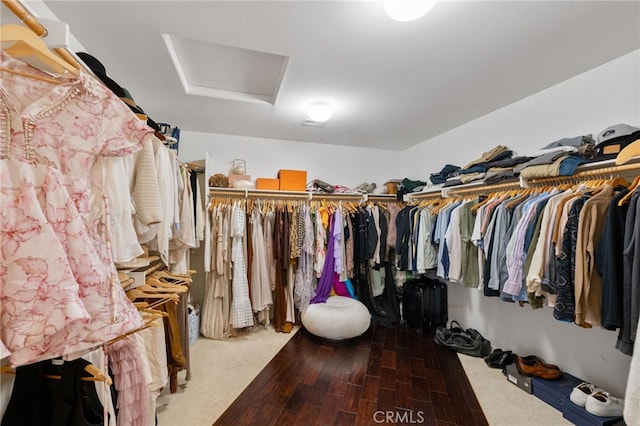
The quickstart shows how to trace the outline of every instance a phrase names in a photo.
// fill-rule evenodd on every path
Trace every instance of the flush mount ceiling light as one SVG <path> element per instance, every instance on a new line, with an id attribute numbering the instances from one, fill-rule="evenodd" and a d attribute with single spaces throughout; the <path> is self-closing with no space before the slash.
<path id="1" fill-rule="evenodd" d="M 401 22 L 407 22 L 415 20 L 426 14 L 435 4 L 437 0 L 408 1 L 400 0 L 387 0 L 384 4 L 385 10 L 390 17 L 395 20 Z"/>
<path id="2" fill-rule="evenodd" d="M 330 105 L 325 102 L 317 102 L 310 105 L 307 110 L 307 118 L 315 122 L 326 122 L 330 119 L 333 114 L 333 111 Z"/>

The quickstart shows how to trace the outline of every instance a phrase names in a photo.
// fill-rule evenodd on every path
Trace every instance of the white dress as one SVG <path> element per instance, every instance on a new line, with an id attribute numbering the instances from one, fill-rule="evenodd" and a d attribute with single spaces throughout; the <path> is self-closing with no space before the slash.
<path id="1" fill-rule="evenodd" d="M 231 308 L 230 321 L 234 329 L 254 326 L 253 317 L 249 293 L 248 281 L 245 264 L 243 243 L 245 227 L 245 214 L 243 209 L 236 203 L 233 207 L 232 216 L 232 253 L 233 271 L 232 294 L 233 298 Z"/>

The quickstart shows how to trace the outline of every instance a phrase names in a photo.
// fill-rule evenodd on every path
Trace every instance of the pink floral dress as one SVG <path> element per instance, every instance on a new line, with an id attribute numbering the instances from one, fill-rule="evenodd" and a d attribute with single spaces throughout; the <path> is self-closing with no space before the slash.
<path id="1" fill-rule="evenodd" d="M 152 131 L 131 112 L 122 101 L 88 75 L 64 79 L 58 85 L 2 71 L 0 92 L 0 246 L 2 257 L 0 276 L 0 336 L 10 355 L 11 365 L 16 366 L 60 356 L 72 358 L 142 325 L 140 316 L 121 288 L 111 256 L 107 230 L 108 200 L 102 195 L 100 182 L 90 180 L 90 169 L 100 156 L 120 156 L 134 153 L 151 139 Z M 0 51 L 0 66 L 32 74 L 40 72 Z"/>

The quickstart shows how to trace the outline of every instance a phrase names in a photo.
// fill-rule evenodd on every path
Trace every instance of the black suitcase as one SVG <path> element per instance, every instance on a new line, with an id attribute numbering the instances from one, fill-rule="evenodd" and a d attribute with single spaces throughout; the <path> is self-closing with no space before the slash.
<path id="1" fill-rule="evenodd" d="M 447 287 L 445 283 L 439 280 L 430 278 L 420 278 L 409 280 L 405 282 L 403 290 L 402 305 L 402 313 L 403 319 L 407 326 L 421 333 L 427 334 L 434 333 L 436 328 L 440 326 L 446 327 L 448 320 Z"/>

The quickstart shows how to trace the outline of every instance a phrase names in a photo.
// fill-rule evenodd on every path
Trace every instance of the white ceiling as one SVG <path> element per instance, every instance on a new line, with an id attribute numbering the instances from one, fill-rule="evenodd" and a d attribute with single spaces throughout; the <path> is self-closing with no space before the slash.
<path id="1" fill-rule="evenodd" d="M 169 123 L 184 130 L 398 150 L 407 148 L 639 48 L 640 44 L 640 1 L 440 1 L 428 14 L 413 23 L 398 23 L 387 18 L 382 2 L 349 1 L 45 1 L 58 19 L 69 24 L 72 34 L 106 66 L 108 75 L 130 91 L 135 99 L 155 121 Z M 274 104 L 215 98 L 186 93 L 161 35 L 169 34 L 175 37 L 285 56 L 289 59 Z M 301 126 L 308 103 L 323 99 L 334 106 L 334 116 L 324 128 Z M 216 57 L 203 58 L 213 74 L 217 72 Z"/>

